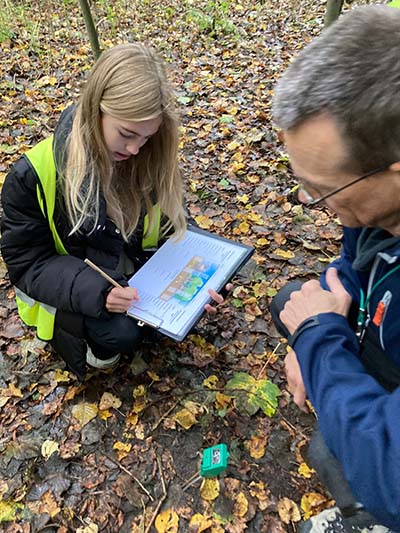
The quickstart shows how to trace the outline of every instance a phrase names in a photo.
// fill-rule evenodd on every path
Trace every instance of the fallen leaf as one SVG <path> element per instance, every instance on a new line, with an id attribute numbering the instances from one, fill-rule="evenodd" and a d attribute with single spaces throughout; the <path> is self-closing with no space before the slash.
<path id="1" fill-rule="evenodd" d="M 304 514 L 304 519 L 307 520 L 312 516 L 319 513 L 322 509 L 323 506 L 327 504 L 327 499 L 322 495 L 318 493 L 314 492 L 309 492 L 311 493 L 304 494 L 301 499 L 301 508 Z"/>
<path id="2" fill-rule="evenodd" d="M 274 250 L 273 254 L 277 256 L 287 260 L 291 259 L 295 257 L 295 254 L 291 251 L 289 250 L 278 249 Z"/>
<path id="3" fill-rule="evenodd" d="M 286 497 L 285 497 L 278 501 L 278 512 L 281 519 L 286 525 L 292 522 L 297 522 L 301 520 L 301 517 L 299 509 L 296 503 Z"/>
<path id="4" fill-rule="evenodd" d="M 208 217 L 204 215 L 199 215 L 195 217 L 195 220 L 199 227 L 203 229 L 209 229 L 212 227 L 213 223 L 213 221 Z"/>
<path id="5" fill-rule="evenodd" d="M 176 512 L 172 509 L 168 509 L 157 515 L 155 522 L 155 527 L 158 533 L 177 533 L 179 524 L 179 517 Z"/>
<path id="6" fill-rule="evenodd" d="M 72 416 L 80 423 L 82 427 L 84 426 L 97 416 L 98 412 L 98 408 L 96 404 L 85 402 L 83 402 L 72 407 Z"/>
<path id="7" fill-rule="evenodd" d="M 201 498 L 205 500 L 210 502 L 214 500 L 219 496 L 220 490 L 219 478 L 207 478 L 204 479 L 200 488 L 200 494 Z"/>
<path id="8" fill-rule="evenodd" d="M 113 449 L 117 450 L 117 455 L 119 460 L 121 460 L 127 456 L 131 450 L 132 449 L 132 445 L 128 443 L 125 443 L 118 441 L 113 445 Z"/>
<path id="9" fill-rule="evenodd" d="M 247 514 L 249 506 L 249 503 L 244 493 L 240 491 L 236 498 L 236 500 L 234 506 L 233 513 L 234 515 L 242 518 L 243 517 Z"/>
<path id="10" fill-rule="evenodd" d="M 92 522 L 86 526 L 77 528 L 76 531 L 76 533 L 98 533 L 98 526 L 94 523 Z"/>
<path id="11" fill-rule="evenodd" d="M 214 375 L 210 375 L 209 377 L 203 380 L 203 385 L 207 388 L 211 389 L 215 389 L 219 380 L 218 376 Z"/>
<path id="12" fill-rule="evenodd" d="M 262 458 L 265 454 L 266 447 L 267 443 L 267 439 L 266 435 L 262 435 L 254 434 L 250 440 L 245 441 L 245 445 L 249 452 L 251 457 L 258 459 Z"/>
<path id="13" fill-rule="evenodd" d="M 45 513 L 49 514 L 51 518 L 52 518 L 58 514 L 61 510 L 57 503 L 53 494 L 49 489 L 43 496 L 40 502 L 39 509 L 40 513 Z"/>
<path id="14" fill-rule="evenodd" d="M 104 392 L 100 400 L 99 407 L 100 410 L 106 410 L 112 408 L 117 409 L 122 405 L 122 401 L 117 397 L 110 393 L 106 392 Z"/>
<path id="15" fill-rule="evenodd" d="M 304 462 L 303 462 L 299 465 L 298 469 L 298 473 L 303 477 L 307 478 L 311 478 L 312 476 L 315 472 L 315 470 L 311 468 Z"/>
<path id="16" fill-rule="evenodd" d="M 20 503 L 9 501 L 0 501 L 0 523 L 13 521 L 17 518 L 17 513 L 25 507 Z"/>
<path id="17" fill-rule="evenodd" d="M 193 516 L 190 521 L 189 526 L 190 532 L 197 533 L 201 533 L 206 530 L 210 528 L 213 523 L 213 519 L 208 516 L 205 516 L 201 514 L 198 513 Z"/>
<path id="18" fill-rule="evenodd" d="M 41 449 L 41 453 L 43 457 L 47 460 L 52 454 L 58 452 L 59 450 L 59 446 L 58 442 L 51 440 L 47 440 L 43 442 Z"/>

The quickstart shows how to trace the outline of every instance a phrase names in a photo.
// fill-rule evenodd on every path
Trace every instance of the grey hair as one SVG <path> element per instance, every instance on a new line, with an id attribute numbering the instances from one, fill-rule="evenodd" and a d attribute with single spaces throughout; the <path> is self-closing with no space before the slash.
<path id="1" fill-rule="evenodd" d="M 273 114 L 276 125 L 285 130 L 294 128 L 313 115 L 327 112 L 334 118 L 342 133 L 349 152 L 349 165 L 356 171 L 366 171 L 400 161 L 400 10 L 383 5 L 377 6 L 368 5 L 356 8 L 341 17 L 303 50 L 288 68 L 276 86 L 273 104 Z"/>

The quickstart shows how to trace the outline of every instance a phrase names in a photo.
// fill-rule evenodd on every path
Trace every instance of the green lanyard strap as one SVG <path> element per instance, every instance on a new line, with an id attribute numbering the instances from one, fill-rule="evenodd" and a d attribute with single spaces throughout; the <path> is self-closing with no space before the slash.
<path id="1" fill-rule="evenodd" d="M 400 264 L 390 270 L 377 282 L 372 287 L 370 292 L 366 298 L 362 289 L 360 287 L 360 301 L 358 314 L 357 321 L 357 330 L 356 334 L 361 343 L 366 327 L 365 328 L 366 320 L 366 311 L 371 297 L 376 288 L 388 277 L 396 271 L 400 269 Z"/>

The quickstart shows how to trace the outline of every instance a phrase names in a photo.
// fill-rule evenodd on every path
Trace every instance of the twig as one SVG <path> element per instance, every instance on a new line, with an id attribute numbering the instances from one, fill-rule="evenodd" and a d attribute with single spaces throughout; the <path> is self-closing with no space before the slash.
<path id="1" fill-rule="evenodd" d="M 157 423 L 153 426 L 149 433 L 149 435 L 154 432 L 165 418 L 167 418 L 170 413 L 174 410 L 176 406 L 180 403 L 181 399 L 178 399 L 160 418 Z"/>
<path id="2" fill-rule="evenodd" d="M 163 472 L 161 462 L 158 456 L 157 457 L 157 462 L 160 473 L 161 481 L 163 490 L 163 494 L 158 503 L 149 523 L 145 531 L 145 533 L 149 533 L 149 532 L 156 517 L 162 504 L 166 498 L 167 497 L 167 493 Z"/>
<path id="3" fill-rule="evenodd" d="M 256 379 L 258 380 L 265 369 L 271 360 L 271 359 L 275 354 L 278 349 L 281 345 L 283 343 L 279 342 L 278 343 L 277 345 L 274 349 L 268 358 L 266 362 L 258 374 Z"/>
<path id="4" fill-rule="evenodd" d="M 114 459 L 103 451 L 101 451 L 102 455 L 104 456 L 116 465 L 133 479 L 147 495 L 151 501 L 154 501 L 154 499 L 150 493 L 149 492 L 137 478 L 119 462 L 118 461 Z"/>

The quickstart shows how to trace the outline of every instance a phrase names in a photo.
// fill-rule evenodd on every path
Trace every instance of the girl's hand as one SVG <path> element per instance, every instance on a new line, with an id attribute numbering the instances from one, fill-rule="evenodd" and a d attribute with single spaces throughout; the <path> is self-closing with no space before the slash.
<path id="1" fill-rule="evenodd" d="M 219 293 L 211 289 L 208 290 L 208 291 L 213 300 L 218 304 L 218 305 L 223 303 L 224 301 L 224 297 Z M 217 310 L 217 308 L 216 307 L 211 305 L 212 304 L 206 304 L 204 307 L 206 312 L 212 314 L 216 314 Z M 225 286 L 224 291 L 229 292 L 233 289 L 233 284 L 229 283 Z"/>
<path id="2" fill-rule="evenodd" d="M 124 313 L 128 310 L 132 303 L 139 300 L 137 289 L 130 287 L 114 287 L 108 294 L 106 300 L 106 308 L 109 312 L 116 313 Z"/>

